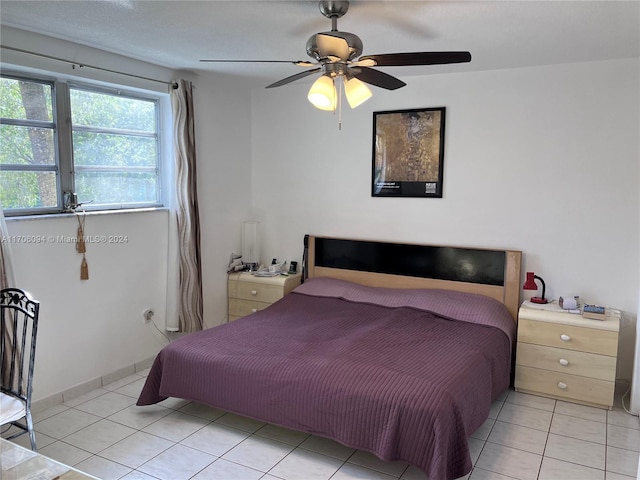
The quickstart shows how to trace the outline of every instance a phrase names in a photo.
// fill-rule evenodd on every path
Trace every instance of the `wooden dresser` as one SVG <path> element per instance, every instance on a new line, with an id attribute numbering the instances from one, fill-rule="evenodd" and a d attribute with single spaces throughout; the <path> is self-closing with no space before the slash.
<path id="1" fill-rule="evenodd" d="M 247 272 L 229 273 L 228 284 L 228 320 L 232 321 L 263 309 L 280 299 L 296 287 L 301 284 L 301 275 L 299 274 L 285 276 L 281 275 L 273 277 L 257 277 Z"/>
<path id="2" fill-rule="evenodd" d="M 595 320 L 583 318 L 581 314 L 573 314 L 553 309 L 553 305 L 549 306 L 550 310 L 537 309 L 526 302 L 519 308 L 515 384 L 516 390 L 593 406 L 612 408 L 614 395 L 620 317 L 619 312 L 608 310 L 606 320 Z"/>

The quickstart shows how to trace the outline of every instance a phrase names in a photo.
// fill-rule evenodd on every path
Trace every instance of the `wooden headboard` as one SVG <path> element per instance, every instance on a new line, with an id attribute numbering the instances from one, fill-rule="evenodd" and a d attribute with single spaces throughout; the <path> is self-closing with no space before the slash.
<path id="1" fill-rule="evenodd" d="M 443 289 L 480 294 L 493 298 L 505 304 L 516 322 L 520 302 L 521 263 L 522 251 L 496 250 L 459 247 L 393 243 L 353 239 L 344 239 L 306 235 L 304 239 L 303 278 L 332 277 L 374 287 Z"/>

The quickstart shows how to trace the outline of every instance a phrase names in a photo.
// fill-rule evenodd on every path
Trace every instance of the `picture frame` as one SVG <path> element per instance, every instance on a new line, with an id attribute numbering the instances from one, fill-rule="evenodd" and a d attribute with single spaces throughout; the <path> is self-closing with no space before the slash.
<path id="1" fill-rule="evenodd" d="M 445 107 L 402 110 L 373 112 L 372 180 L 372 197 L 413 197 L 442 198 L 443 194 L 444 143 L 445 135 Z"/>

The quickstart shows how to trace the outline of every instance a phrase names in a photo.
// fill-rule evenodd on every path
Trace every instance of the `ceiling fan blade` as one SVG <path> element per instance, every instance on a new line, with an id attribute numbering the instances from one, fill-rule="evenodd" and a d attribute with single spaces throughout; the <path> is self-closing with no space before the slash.
<path id="1" fill-rule="evenodd" d="M 402 53 L 374 55 L 363 56 L 358 61 L 368 60 L 373 60 L 376 66 L 403 66 L 426 65 L 431 65 L 455 63 L 463 63 L 471 61 L 471 53 L 463 51 L 449 51 L 445 52 L 424 52 Z"/>
<path id="2" fill-rule="evenodd" d="M 338 36 L 332 36 L 330 32 L 316 34 L 316 44 L 318 48 L 318 52 L 322 58 L 331 57 L 338 57 L 346 60 L 349 56 L 349 44 L 345 39 Z"/>
<path id="3" fill-rule="evenodd" d="M 353 70 L 355 77 L 364 82 L 389 90 L 395 90 L 406 85 L 406 83 L 392 76 L 380 71 L 367 67 L 359 67 Z"/>
<path id="4" fill-rule="evenodd" d="M 297 60 L 299 61 L 274 60 L 248 60 L 226 59 L 201 59 L 200 62 L 207 63 L 269 63 L 285 63 L 303 66 L 307 66 L 312 62 Z"/>
<path id="5" fill-rule="evenodd" d="M 285 78 L 281 80 L 269 85 L 264 88 L 272 88 L 282 86 L 295 81 L 313 74 L 320 71 L 322 68 L 315 68 L 313 69 L 304 71 L 294 75 Z"/>

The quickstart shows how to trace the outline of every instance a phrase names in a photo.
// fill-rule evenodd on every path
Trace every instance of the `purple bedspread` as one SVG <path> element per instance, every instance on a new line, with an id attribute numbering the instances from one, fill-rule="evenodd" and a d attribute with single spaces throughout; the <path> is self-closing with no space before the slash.
<path id="1" fill-rule="evenodd" d="M 487 419 L 492 401 L 510 385 L 511 344 L 516 324 L 500 302 L 482 296 L 435 290 L 412 290 L 374 289 L 336 280 L 311 279 L 267 309 L 219 327 L 187 335 L 169 344 L 158 354 L 137 403 L 145 406 L 172 397 L 188 399 L 267 422 L 333 439 L 347 446 L 371 452 L 385 460 L 404 460 L 424 470 L 431 480 L 446 480 L 460 477 L 469 472 L 472 466 L 468 448 L 468 436 Z"/>

